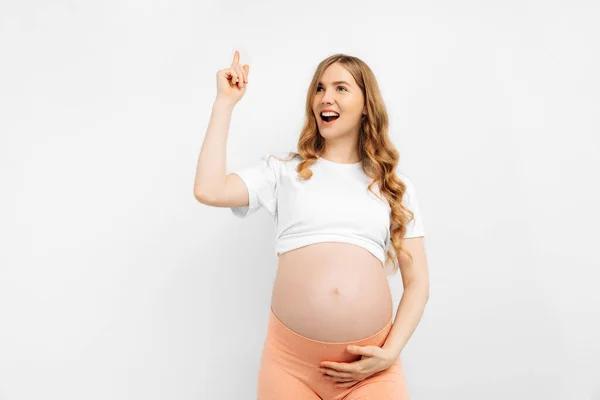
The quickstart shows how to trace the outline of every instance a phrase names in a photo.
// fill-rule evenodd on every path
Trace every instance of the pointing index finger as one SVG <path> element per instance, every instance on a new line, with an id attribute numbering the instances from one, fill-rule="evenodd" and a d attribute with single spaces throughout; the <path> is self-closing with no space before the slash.
<path id="1" fill-rule="evenodd" d="M 236 50 L 234 54 L 234 56 L 233 61 L 231 66 L 233 67 L 237 64 L 239 63 L 239 52 Z"/>

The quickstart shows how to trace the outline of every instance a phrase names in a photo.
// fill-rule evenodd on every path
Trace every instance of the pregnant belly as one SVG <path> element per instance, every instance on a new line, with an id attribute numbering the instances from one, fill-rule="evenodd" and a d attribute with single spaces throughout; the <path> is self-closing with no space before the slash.
<path id="1" fill-rule="evenodd" d="M 327 242 L 313 244 L 290 251 L 280 255 L 271 302 L 272 311 L 284 324 L 297 333 L 314 340 L 329 342 L 345 342 L 359 340 L 375 334 L 387 324 L 392 317 L 392 300 L 387 279 L 380 260 L 362 247 L 347 243 Z"/>

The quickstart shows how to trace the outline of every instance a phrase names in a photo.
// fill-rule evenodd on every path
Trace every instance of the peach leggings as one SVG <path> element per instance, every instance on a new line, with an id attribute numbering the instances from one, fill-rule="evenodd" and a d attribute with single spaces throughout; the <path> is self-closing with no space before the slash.
<path id="1" fill-rule="evenodd" d="M 268 324 L 268 330 L 260 362 L 258 377 L 257 400 L 405 400 L 409 399 L 403 369 L 400 358 L 388 369 L 381 371 L 350 387 L 335 387 L 335 381 L 322 379 L 323 374 L 317 370 L 321 361 L 350 362 L 359 360 L 361 356 L 346 352 L 346 348 L 349 344 L 382 346 L 392 326 L 392 320 L 378 333 L 358 341 L 348 342 L 323 342 L 310 339 L 293 331 L 280 321 L 271 309 Z"/>

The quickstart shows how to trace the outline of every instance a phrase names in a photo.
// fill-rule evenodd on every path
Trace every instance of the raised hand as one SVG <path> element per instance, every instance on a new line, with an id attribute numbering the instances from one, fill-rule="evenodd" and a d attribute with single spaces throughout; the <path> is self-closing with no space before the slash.
<path id="1" fill-rule="evenodd" d="M 240 63 L 240 56 L 238 51 L 236 49 L 231 67 L 220 70 L 217 73 L 217 98 L 221 98 L 236 104 L 244 95 L 248 81 L 249 65 L 247 64 L 242 66 Z"/>

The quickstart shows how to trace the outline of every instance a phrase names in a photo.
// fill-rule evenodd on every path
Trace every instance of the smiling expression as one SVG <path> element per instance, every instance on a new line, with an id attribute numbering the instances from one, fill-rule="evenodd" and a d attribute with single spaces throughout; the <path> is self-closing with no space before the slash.
<path id="1" fill-rule="evenodd" d="M 317 87 L 313 101 L 313 112 L 316 119 L 319 132 L 325 138 L 335 138 L 347 135 L 358 134 L 363 114 L 367 114 L 364 105 L 364 97 L 361 89 L 358 85 L 350 72 L 338 63 L 334 63 L 327 68 L 323 73 Z M 332 110 L 340 115 L 338 118 L 328 123 L 321 118 L 321 112 L 326 109 Z"/>

